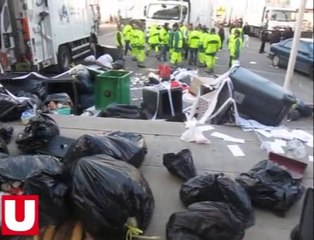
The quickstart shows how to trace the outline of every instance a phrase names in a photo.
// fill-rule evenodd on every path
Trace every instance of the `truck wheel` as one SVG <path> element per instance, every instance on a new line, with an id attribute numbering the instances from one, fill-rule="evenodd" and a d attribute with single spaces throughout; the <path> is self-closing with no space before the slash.
<path id="1" fill-rule="evenodd" d="M 276 55 L 274 55 L 272 61 L 272 65 L 275 67 L 281 67 L 280 60 L 280 58 Z"/>
<path id="2" fill-rule="evenodd" d="M 70 65 L 72 61 L 71 51 L 70 51 L 69 47 L 65 45 L 61 45 L 58 50 L 58 63 L 59 67 L 62 72 L 66 71 L 70 69 Z"/>

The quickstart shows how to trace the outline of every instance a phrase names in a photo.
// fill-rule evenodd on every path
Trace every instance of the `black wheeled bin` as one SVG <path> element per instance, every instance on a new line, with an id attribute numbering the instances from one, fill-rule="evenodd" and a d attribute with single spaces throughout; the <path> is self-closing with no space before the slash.
<path id="1" fill-rule="evenodd" d="M 271 126 L 278 126 L 286 116 L 293 104 L 297 101 L 295 96 L 288 90 L 271 81 L 244 68 L 240 67 L 234 69 L 230 76 L 234 86 L 234 96 L 238 109 L 240 113 L 263 124 Z"/>

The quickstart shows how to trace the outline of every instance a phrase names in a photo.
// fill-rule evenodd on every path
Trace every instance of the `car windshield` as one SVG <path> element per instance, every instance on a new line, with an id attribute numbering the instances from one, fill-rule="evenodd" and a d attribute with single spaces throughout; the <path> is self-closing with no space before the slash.
<path id="1" fill-rule="evenodd" d="M 296 13 L 295 11 L 279 10 L 272 10 L 271 12 L 271 16 L 270 20 L 277 21 L 288 21 L 292 22 L 296 21 Z"/>
<path id="2" fill-rule="evenodd" d="M 181 12 L 181 8 L 182 6 L 182 11 L 183 19 L 187 12 L 187 8 L 184 6 L 179 5 L 181 4 L 152 4 L 148 6 L 147 17 L 148 18 L 154 19 L 173 20 L 180 20 Z"/>

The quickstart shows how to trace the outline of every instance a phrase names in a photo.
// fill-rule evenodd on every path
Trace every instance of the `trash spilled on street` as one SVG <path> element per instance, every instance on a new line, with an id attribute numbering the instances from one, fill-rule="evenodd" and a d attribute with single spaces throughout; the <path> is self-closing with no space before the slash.
<path id="1" fill-rule="evenodd" d="M 15 76 L 0 83 L 0 121 L 14 124 L 19 120 L 24 124 L 23 130 L 15 135 L 15 129 L 6 125 L 0 128 L 0 174 L 1 194 L 18 195 L 36 195 L 40 196 L 39 213 L 42 240 L 51 235 L 57 240 L 70 239 L 124 239 L 129 236 L 144 235 L 154 214 L 155 201 L 152 190 L 144 176 L 142 167 L 149 149 L 144 137 L 146 129 L 140 133 L 116 131 L 93 134 L 89 132 L 72 139 L 63 134 L 53 116 L 58 115 L 70 116 L 75 114 L 82 122 L 87 118 L 91 120 L 129 119 L 142 124 L 147 121 L 174 122 L 184 122 L 185 126 L 180 139 L 185 147 L 180 151 L 171 150 L 166 152 L 161 147 L 155 154 L 162 157 L 162 163 L 169 172 L 182 181 L 179 196 L 186 210 L 169 213 L 169 219 L 165 227 L 167 240 L 242 240 L 246 230 L 255 224 L 254 207 L 270 211 L 282 216 L 300 200 L 305 190 L 301 179 L 307 166 L 303 160 L 308 157 L 307 147 L 313 147 L 313 135 L 299 129 L 293 130 L 280 125 L 287 116 L 290 121 L 312 116 L 311 109 L 291 93 L 242 67 L 237 66 L 217 77 L 202 77 L 194 70 L 179 68 L 172 72 L 169 65 L 160 65 L 156 70 L 146 74 L 133 73 L 123 69 L 123 63 L 115 61 L 107 54 L 96 58 L 87 58 L 84 63 L 56 76 L 46 76 L 36 73 Z M 260 143 L 260 150 L 269 153 L 269 160 L 254 159 L 255 163 L 260 160 L 251 170 L 245 169 L 233 180 L 222 172 L 197 174 L 201 170 L 189 146 L 201 144 L 200 148 L 211 148 L 214 141 L 223 141 L 235 159 L 243 158 L 247 153 L 240 148 L 248 142 L 232 133 L 223 133 L 214 128 L 218 125 L 237 128 L 255 133 Z M 134 87 L 142 92 L 141 104 L 132 102 L 130 89 Z M 14 142 L 23 155 L 16 156 L 10 155 L 9 142 Z M 21 92 L 18 86 L 20 80 L 29 83 L 30 87 Z M 163 239 L 158 236 L 146 239 Z M 178 136 L 168 135 L 179 141 Z M 99 131 L 96 125 L 93 131 Z"/>

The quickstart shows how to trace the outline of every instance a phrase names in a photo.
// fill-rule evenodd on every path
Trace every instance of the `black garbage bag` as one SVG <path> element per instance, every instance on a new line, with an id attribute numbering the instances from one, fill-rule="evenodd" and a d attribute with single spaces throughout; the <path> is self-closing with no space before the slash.
<path id="1" fill-rule="evenodd" d="M 236 182 L 227 177 L 222 174 L 203 174 L 195 177 L 182 184 L 180 191 L 180 196 L 182 203 L 186 206 L 198 202 L 207 201 L 220 202 L 227 203 L 233 206 L 235 210 L 238 210 L 234 214 L 242 221 L 247 228 L 253 225 L 255 221 L 254 212 L 250 199 L 248 195 L 244 189 Z"/>
<path id="2" fill-rule="evenodd" d="M 171 215 L 167 224 L 166 229 L 167 240 L 241 240 L 244 236 L 244 227 L 241 221 L 240 221 L 234 216 L 232 207 L 225 203 L 215 202 L 201 202 L 193 204 L 188 207 L 188 211 L 175 213 Z"/>
<path id="3" fill-rule="evenodd" d="M 135 133 L 116 131 L 118 132 L 113 132 L 107 135 L 114 137 L 118 137 L 123 138 L 133 143 L 134 144 L 140 149 L 140 153 L 137 155 L 142 159 L 144 159 L 146 154 L 147 154 L 147 146 L 144 138 L 143 135 Z"/>
<path id="4" fill-rule="evenodd" d="M 40 200 L 39 203 L 39 210 L 40 228 L 48 225 L 58 225 L 64 222 L 69 219 L 70 215 L 69 211 L 67 198 L 68 188 L 63 182 L 61 174 L 53 174 L 49 172 L 42 172 L 32 176 L 28 178 L 24 181 L 24 190 L 25 194 L 30 195 L 38 195 Z"/>
<path id="5" fill-rule="evenodd" d="M 41 114 L 31 118 L 29 122 L 22 133 L 19 134 L 16 139 L 17 148 L 26 153 L 34 153 L 38 149 L 42 148 L 48 145 L 52 138 L 59 135 L 59 129 L 57 124 L 52 118 L 45 114 Z"/>
<path id="6" fill-rule="evenodd" d="M 249 195 L 254 206 L 269 210 L 274 212 L 280 215 L 282 215 L 301 198 L 305 190 L 305 189 L 301 184 L 301 180 L 297 180 L 293 179 L 290 173 L 273 162 L 268 160 L 263 160 L 256 164 L 249 172 L 245 173 L 241 173 L 239 177 L 236 178 L 236 181 L 246 190 Z"/>
<path id="7" fill-rule="evenodd" d="M 11 142 L 9 141 L 11 141 L 14 130 L 14 128 L 12 127 L 3 127 L 5 128 L 0 128 L 0 138 L 2 138 L 7 144 Z"/>
<path id="8" fill-rule="evenodd" d="M 131 165 L 122 161 L 117 161 L 106 155 L 95 155 L 82 158 L 73 165 L 72 176 L 71 198 L 74 205 L 74 209 L 85 228 L 91 235 L 97 239 L 125 239 L 126 230 L 125 225 L 130 218 L 135 218 L 137 224 L 140 229 L 145 230 L 149 223 L 154 209 L 154 199 L 150 188 L 140 171 L 135 168 Z"/>
<path id="9" fill-rule="evenodd" d="M 106 135 L 98 136 L 84 135 L 79 138 L 71 145 L 64 158 L 65 166 L 72 162 L 86 156 L 89 156 L 97 154 L 105 154 L 110 156 L 116 159 L 127 162 L 138 168 L 143 161 L 146 153 L 146 146 L 144 150 L 138 143 L 133 141 L 128 138 L 122 137 L 116 133 L 116 135 Z M 142 135 L 134 134 L 132 135 L 136 138 L 139 138 L 139 144 L 140 144 L 143 139 Z M 131 137 L 132 133 L 126 133 Z"/>
<path id="10" fill-rule="evenodd" d="M 51 156 L 45 155 L 33 155 L 35 156 L 27 155 L 19 155 L 21 156 L 11 157 L 12 156 L 6 157 L 0 157 L 0 182 L 15 181 L 22 181 L 29 177 L 33 176 L 34 174 L 39 173 L 43 171 L 48 171 L 52 173 L 59 173 L 62 171 L 60 161 L 56 158 Z"/>
<path id="11" fill-rule="evenodd" d="M 170 173 L 184 181 L 185 181 L 196 176 L 196 172 L 191 151 L 189 149 L 185 149 L 176 154 L 174 153 L 168 153 L 163 155 L 163 165 L 167 168 Z"/>
<path id="12" fill-rule="evenodd" d="M 99 117 L 117 118 L 130 119 L 139 119 L 146 120 L 148 119 L 146 115 L 141 108 L 138 107 L 133 105 L 121 104 L 117 104 L 113 103 L 106 107 L 99 115 Z"/>
<path id="13" fill-rule="evenodd" d="M 5 89 L 0 86 L 0 121 L 5 122 L 15 121 L 20 119 L 22 113 L 28 109 L 29 109 L 30 105 L 28 104 L 27 100 L 20 102 L 8 94 Z"/>
<path id="14" fill-rule="evenodd" d="M 6 142 L 0 137 L 0 153 L 7 154 L 9 154 L 9 150 L 8 150 Z"/>

